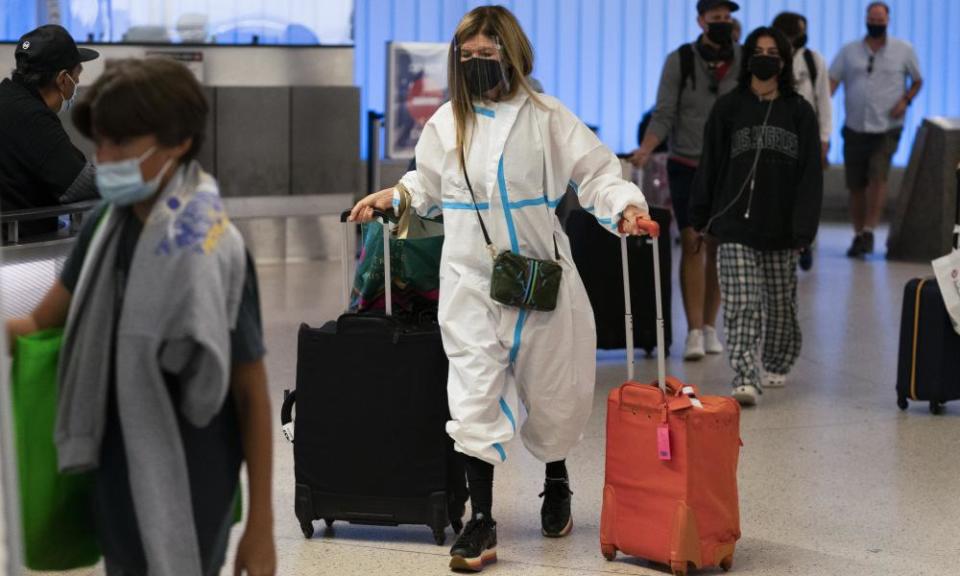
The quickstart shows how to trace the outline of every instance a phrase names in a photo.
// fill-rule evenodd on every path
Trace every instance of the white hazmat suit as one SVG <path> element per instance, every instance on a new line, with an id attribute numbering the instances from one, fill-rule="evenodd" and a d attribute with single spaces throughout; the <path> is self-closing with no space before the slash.
<path id="1" fill-rule="evenodd" d="M 596 373 L 596 336 L 592 308 L 572 260 L 569 242 L 553 212 L 570 182 L 577 188 L 580 203 L 614 234 L 622 212 L 629 204 L 647 213 L 645 198 L 636 186 L 623 180 L 619 161 L 580 120 L 554 98 L 541 94 L 542 108 L 522 91 L 510 101 L 477 104 L 475 121 L 466 139 L 466 165 L 480 210 L 495 246 L 537 259 L 554 259 L 554 237 L 561 253 L 563 276 L 556 309 L 550 312 L 526 311 L 496 303 L 489 295 L 492 263 L 458 159 L 454 113 L 448 102 L 428 122 L 416 148 L 417 169 L 400 179 L 410 194 L 410 205 L 424 218 L 443 214 L 445 238 L 440 271 L 439 320 L 444 347 L 450 362 L 448 393 L 451 418 L 446 427 L 458 451 L 496 465 L 507 460 L 508 444 L 519 428 L 524 443 L 533 455 L 545 463 L 563 459 L 581 437 L 591 411 Z M 525 408 L 526 421 L 520 422 L 519 403 Z"/>

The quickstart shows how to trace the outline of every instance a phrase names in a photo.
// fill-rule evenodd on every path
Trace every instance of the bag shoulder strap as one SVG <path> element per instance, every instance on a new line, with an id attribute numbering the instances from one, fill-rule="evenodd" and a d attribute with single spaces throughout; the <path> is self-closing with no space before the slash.
<path id="1" fill-rule="evenodd" d="M 818 77 L 818 69 L 812 53 L 809 49 L 805 49 L 803 55 L 810 79 L 811 85 L 815 88 Z"/>
<path id="2" fill-rule="evenodd" d="M 956 194 L 954 230 L 953 239 L 953 245 L 955 249 L 960 249 L 960 163 L 958 163 L 955 174 L 956 176 L 957 194 Z"/>
<path id="3" fill-rule="evenodd" d="M 487 246 L 493 258 L 496 259 L 497 255 L 497 250 L 490 237 L 484 221 L 480 212 L 473 188 L 467 172 L 465 159 L 462 148 L 460 151 L 460 158 L 465 180 L 471 195 L 472 202 Z M 555 257 L 557 261 L 561 260 L 560 256 L 555 234 L 553 234 L 553 240 L 555 251 Z M 505 210 L 509 210 L 509 207 L 504 207 Z"/>
<path id="4" fill-rule="evenodd" d="M 813 95 L 813 103 L 816 115 L 819 117 L 820 113 L 819 98 L 817 94 L 816 84 L 818 77 L 818 69 L 812 52 L 808 49 L 804 49 L 803 56 L 807 68 Z"/>
<path id="5" fill-rule="evenodd" d="M 678 94 L 678 109 L 680 97 L 687 84 L 689 78 L 691 82 L 691 89 L 696 91 L 696 76 L 694 72 L 695 64 L 694 46 L 690 43 L 686 43 L 679 48 L 680 66 L 681 73 L 680 78 Z"/>
<path id="6" fill-rule="evenodd" d="M 474 191 L 467 172 L 464 154 L 461 147 L 460 154 L 460 159 L 466 183 L 469 190 L 474 208 L 481 227 L 482 232 L 487 246 L 491 251 L 491 255 L 495 256 L 496 249 L 495 248 L 490 237 L 484 221 L 480 213 Z"/>

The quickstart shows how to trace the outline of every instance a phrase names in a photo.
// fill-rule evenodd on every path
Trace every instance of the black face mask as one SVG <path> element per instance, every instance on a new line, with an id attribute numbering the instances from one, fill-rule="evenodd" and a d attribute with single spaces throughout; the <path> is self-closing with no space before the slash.
<path id="1" fill-rule="evenodd" d="M 781 61 L 779 57 L 758 54 L 751 57 L 749 64 L 749 70 L 758 80 L 765 81 L 771 79 L 779 74 L 781 67 Z"/>
<path id="2" fill-rule="evenodd" d="M 730 45 L 732 42 L 733 24 L 730 22 L 712 22 L 708 24 L 708 28 L 706 35 L 711 41 L 722 46 Z"/>
<path id="3" fill-rule="evenodd" d="M 887 27 L 886 25 L 882 25 L 870 24 L 868 22 L 867 27 L 868 31 L 868 35 L 872 38 L 881 38 L 886 35 Z"/>
<path id="4" fill-rule="evenodd" d="M 498 86 L 501 82 L 503 78 L 501 64 L 498 60 L 481 58 L 476 57 L 462 63 L 462 67 L 470 94 L 476 97 L 482 97 L 482 95 Z"/>
<path id="5" fill-rule="evenodd" d="M 793 47 L 798 50 L 804 48 L 808 41 L 808 37 L 806 33 L 803 33 L 795 38 L 792 43 Z"/>

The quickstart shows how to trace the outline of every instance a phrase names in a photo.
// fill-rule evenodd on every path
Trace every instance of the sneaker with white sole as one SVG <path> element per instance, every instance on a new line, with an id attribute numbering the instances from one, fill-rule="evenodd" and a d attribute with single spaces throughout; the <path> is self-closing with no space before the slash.
<path id="1" fill-rule="evenodd" d="M 732 394 L 734 399 L 736 399 L 741 406 L 754 406 L 758 403 L 761 392 L 753 385 L 748 384 L 735 387 Z"/>
<path id="2" fill-rule="evenodd" d="M 495 521 L 480 514 L 466 524 L 450 552 L 451 557 L 450 568 L 455 571 L 479 572 L 487 565 L 497 562 L 497 534 Z"/>
<path id="3" fill-rule="evenodd" d="M 706 354 L 720 354 L 725 350 L 718 336 L 717 330 L 712 326 L 706 325 L 703 330 L 704 338 L 704 346 Z"/>
<path id="4" fill-rule="evenodd" d="M 764 388 L 783 388 L 786 383 L 787 374 L 766 373 L 764 377 Z"/>
<path id="5" fill-rule="evenodd" d="M 686 341 L 684 360 L 691 361 L 701 360 L 705 355 L 704 340 L 704 334 L 702 330 L 698 329 L 694 329 L 689 331 Z"/>

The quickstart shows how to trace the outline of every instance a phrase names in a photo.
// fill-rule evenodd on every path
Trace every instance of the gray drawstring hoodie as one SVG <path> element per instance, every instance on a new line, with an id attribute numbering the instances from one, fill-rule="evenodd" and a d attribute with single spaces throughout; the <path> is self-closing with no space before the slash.
<path id="1" fill-rule="evenodd" d="M 224 213 L 216 182 L 194 162 L 180 169 L 160 195 L 138 241 L 118 319 L 116 315 L 118 280 L 114 265 L 120 233 L 120 219 L 110 207 L 90 245 L 70 307 L 60 358 L 60 393 L 55 438 L 61 472 L 86 471 L 97 467 L 106 419 L 112 342 L 116 342 L 114 362 L 117 403 L 129 467 L 129 482 L 150 576 L 201 576 L 201 558 L 194 526 L 187 466 L 177 423 L 177 410 L 194 426 L 204 427 L 219 411 L 227 395 L 230 375 L 230 331 L 236 322 L 246 270 L 243 240 Z M 176 375 L 181 387 L 181 402 L 173 406 L 163 373 Z"/>

